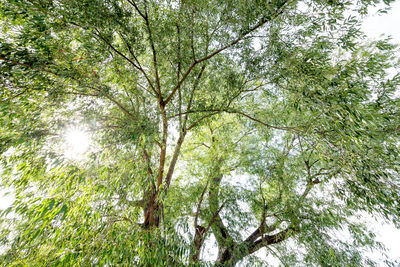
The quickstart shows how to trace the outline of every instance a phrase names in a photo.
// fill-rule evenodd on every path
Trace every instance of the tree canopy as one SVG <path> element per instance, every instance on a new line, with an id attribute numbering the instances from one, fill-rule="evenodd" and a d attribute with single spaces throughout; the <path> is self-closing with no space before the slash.
<path id="1" fill-rule="evenodd" d="M 366 214 L 400 225 L 399 129 L 400 121 L 398 48 L 387 39 L 368 41 L 360 29 L 361 19 L 377 1 L 319 0 L 226 0 L 0 0 L 0 126 L 1 186 L 12 189 L 16 201 L 0 215 L 0 261 L 6 265 L 61 266 L 81 265 L 124 266 L 233 266 L 239 263 L 252 266 L 268 264 L 264 255 L 273 255 L 284 266 L 374 266 L 375 262 L 364 254 L 370 248 L 383 249 L 371 228 L 359 219 Z M 90 134 L 92 146 L 80 159 L 66 157 L 65 134 L 70 128 L 80 128 Z M 216 251 L 214 260 L 206 247 L 213 245 Z"/>

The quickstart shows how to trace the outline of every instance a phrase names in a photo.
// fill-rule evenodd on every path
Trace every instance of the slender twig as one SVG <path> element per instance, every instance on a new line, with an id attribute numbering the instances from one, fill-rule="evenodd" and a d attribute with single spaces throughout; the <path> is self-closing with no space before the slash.
<path id="1" fill-rule="evenodd" d="M 4 103 L 9 102 L 9 101 L 22 95 L 28 91 L 28 90 L 26 87 L 24 90 L 16 94 L 5 99 L 0 100 L 0 103 Z"/>
<path id="2" fill-rule="evenodd" d="M 147 73 L 144 69 L 140 63 L 137 56 L 134 53 L 131 46 L 129 44 L 122 35 L 123 34 L 119 34 L 121 38 L 124 42 L 127 47 L 129 52 L 131 55 L 135 60 L 137 64 L 137 69 L 142 73 L 149 84 L 154 93 L 158 96 L 158 94 L 155 89 L 154 86 Z"/>
<path id="3" fill-rule="evenodd" d="M 196 212 L 194 218 L 195 216 L 194 220 L 194 224 L 195 228 L 197 227 L 198 223 L 198 217 L 201 209 L 201 205 L 204 198 L 204 196 L 208 186 L 208 181 L 207 181 L 205 186 L 202 192 L 198 203 L 197 206 Z"/>
<path id="4" fill-rule="evenodd" d="M 135 9 L 143 19 L 146 19 L 146 17 L 144 13 L 140 10 L 135 2 L 136 1 L 131 0 L 127 0 Z"/>
<path id="5" fill-rule="evenodd" d="M 161 88 L 160 79 L 158 71 L 157 53 L 156 51 L 152 34 L 148 13 L 146 1 L 145 2 L 145 9 L 144 18 L 148 33 L 149 42 L 150 44 L 153 56 L 153 64 L 155 75 L 156 83 L 158 92 L 158 96 L 161 103 L 162 101 Z M 138 12 L 140 11 L 137 8 Z"/>

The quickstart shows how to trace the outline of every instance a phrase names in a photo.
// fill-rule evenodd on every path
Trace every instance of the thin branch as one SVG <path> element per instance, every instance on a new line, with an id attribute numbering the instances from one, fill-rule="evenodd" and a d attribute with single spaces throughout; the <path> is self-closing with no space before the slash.
<path id="1" fill-rule="evenodd" d="M 255 88 L 249 89 L 239 90 L 228 102 L 227 107 L 231 107 L 230 106 L 233 102 L 236 99 L 240 96 L 242 95 L 242 97 L 239 99 L 242 100 L 247 96 L 245 94 L 243 95 L 241 94 L 246 93 L 254 92 L 256 91 L 260 88 L 264 86 L 269 83 L 263 83 L 259 85 L 254 87 Z M 243 83 L 243 87 L 247 82 L 247 81 Z"/>
<path id="2" fill-rule="evenodd" d="M 160 103 L 160 107 L 162 119 L 162 139 L 160 151 L 160 156 L 159 165 L 157 183 L 157 188 L 156 197 L 161 189 L 161 185 L 163 180 L 163 176 L 165 168 L 166 154 L 167 139 L 168 129 L 168 121 L 166 116 L 165 105 L 162 103 Z"/>
<path id="3" fill-rule="evenodd" d="M 201 69 L 196 79 L 192 89 L 188 105 L 186 109 L 186 110 L 190 110 L 193 102 L 194 96 L 194 94 L 200 83 L 200 80 L 206 67 L 206 65 L 204 64 Z M 187 119 L 187 115 L 186 113 L 185 122 Z"/>
<path id="4" fill-rule="evenodd" d="M 222 210 L 226 203 L 225 201 L 217 210 L 213 215 L 204 233 L 205 235 L 208 232 L 211 227 L 211 226 L 214 222 L 217 217 L 217 215 L 218 217 L 221 210 Z"/>
<path id="5" fill-rule="evenodd" d="M 194 220 L 194 224 L 195 228 L 197 227 L 198 223 L 198 218 L 200 211 L 202 202 L 204 198 L 204 196 L 208 186 L 208 180 L 201 194 L 199 201 L 197 205 L 197 207 Z"/>
<path id="6" fill-rule="evenodd" d="M 258 238 L 264 235 L 265 231 L 270 232 L 271 232 L 277 229 L 275 228 L 277 227 L 273 227 L 269 226 L 264 223 L 260 225 L 253 233 L 248 236 L 244 242 L 248 243 L 252 243 L 253 242 Z"/>
<path id="7" fill-rule="evenodd" d="M 168 171 L 166 177 L 165 184 L 165 188 L 166 192 L 168 191 L 172 177 L 180 152 L 181 147 L 184 141 L 187 131 L 186 132 L 184 128 L 180 133 L 180 135 L 175 146 L 175 148 Z"/>
<path id="8" fill-rule="evenodd" d="M 119 107 L 125 114 L 135 119 L 138 118 L 130 112 L 118 101 L 113 98 L 108 94 L 103 91 L 103 90 L 96 87 L 91 86 L 87 85 L 81 84 L 82 86 L 95 90 L 99 92 L 99 95 L 103 95 L 109 100 Z"/>
<path id="9" fill-rule="evenodd" d="M 218 113 L 224 112 L 233 114 L 237 114 L 245 117 L 249 119 L 265 126 L 273 129 L 284 130 L 288 130 L 301 131 L 300 127 L 282 126 L 275 126 L 262 121 L 247 114 L 238 110 L 223 108 L 219 109 L 215 109 L 199 110 L 200 111 L 193 110 L 185 112 L 183 114 L 190 113 L 196 113 L 211 112 L 215 112 L 204 117 L 209 117 Z M 180 114 L 176 114 L 173 116 L 178 116 L 182 114 Z"/>
<path id="10" fill-rule="evenodd" d="M 32 68 L 32 66 L 30 64 L 22 63 L 8 59 L 5 56 L 1 55 L 0 56 L 0 60 L 2 60 L 9 63 L 22 66 L 29 68 L 33 69 Z"/>
<path id="11" fill-rule="evenodd" d="M 206 147 L 207 148 L 211 148 L 211 147 L 203 142 L 204 143 L 193 143 L 193 144 L 201 146 L 201 145 Z"/>
<path id="12" fill-rule="evenodd" d="M 158 96 L 161 103 L 162 102 L 161 87 L 159 75 L 158 70 L 157 54 L 156 51 L 152 34 L 149 18 L 148 14 L 146 0 L 145 3 L 145 11 L 144 18 L 147 29 L 148 30 L 149 40 L 153 56 L 153 63 L 155 75 L 156 83 L 158 92 Z M 139 9 L 137 9 L 138 11 L 139 13 Z"/>
<path id="13" fill-rule="evenodd" d="M 128 217 L 112 214 L 109 215 L 104 215 L 104 216 L 113 218 L 117 218 L 119 219 L 114 219 L 111 221 L 108 222 L 113 223 L 120 221 L 125 221 L 131 223 L 133 225 L 140 225 L 134 222 L 130 219 Z"/>
<path id="14" fill-rule="evenodd" d="M 279 243 L 287 239 L 295 229 L 293 227 L 289 227 L 276 234 L 263 236 L 262 238 L 255 241 L 251 244 L 248 247 L 249 254 L 251 254 L 263 247 L 274 244 Z"/>
<path id="15" fill-rule="evenodd" d="M 192 53 L 193 61 L 196 62 L 196 56 L 194 46 L 194 29 L 193 29 L 195 25 L 194 20 L 195 13 L 195 9 L 193 6 L 192 11 L 192 12 L 191 16 L 192 14 L 191 20 L 192 18 L 191 24 L 192 28 L 191 26 L 190 40 L 191 44 L 190 43 Z"/>
<path id="16" fill-rule="evenodd" d="M 188 118 L 188 114 L 185 115 L 185 116 L 177 143 L 175 147 L 174 153 L 167 173 L 166 180 L 166 184 L 165 189 L 167 193 L 172 177 L 179 155 L 180 150 L 185 138 L 186 134 L 187 134 L 186 123 Z M 198 85 L 206 66 L 204 65 L 203 65 L 196 79 L 190 98 L 188 105 L 189 110 L 193 99 L 194 92 L 196 89 Z"/>
<path id="17" fill-rule="evenodd" d="M 155 94 L 157 97 L 158 95 L 158 94 L 155 89 L 153 84 L 148 75 L 140 63 L 140 62 L 137 57 L 133 52 L 131 47 L 129 44 L 122 35 L 123 34 L 119 34 L 121 38 L 124 42 L 127 47 L 129 52 L 131 55 L 135 60 L 137 64 L 137 69 L 142 73 L 149 84 L 151 88 Z"/>
<path id="18" fill-rule="evenodd" d="M 180 28 L 178 24 L 177 25 L 177 34 L 178 38 L 177 55 L 177 77 L 177 81 L 178 83 L 180 79 L 181 69 L 181 41 Z M 182 111 L 182 97 L 181 86 L 179 86 L 178 89 L 178 97 L 179 113 L 183 112 Z M 179 117 L 179 124 L 182 130 L 183 127 L 182 124 L 182 119 L 180 115 Z"/>
<path id="19" fill-rule="evenodd" d="M 204 116 L 199 119 L 192 124 L 188 127 L 187 126 L 186 131 L 188 131 L 195 127 L 196 125 L 205 119 L 213 116 L 221 112 L 218 111 L 217 112 L 211 113 Z"/>
<path id="20" fill-rule="evenodd" d="M 28 90 L 26 87 L 23 91 L 16 94 L 5 99 L 0 100 L 0 103 L 4 103 L 9 102 L 9 101 L 22 95 L 28 91 Z"/>
<path id="21" fill-rule="evenodd" d="M 69 94 L 82 96 L 97 97 L 99 96 L 98 92 L 97 94 L 93 94 L 77 91 L 65 91 L 61 93 L 64 94 Z"/>
<path id="22" fill-rule="evenodd" d="M 279 259 L 279 260 L 285 267 L 289 267 L 289 265 L 288 265 L 282 260 L 280 255 L 276 254 L 278 253 L 274 251 L 272 247 L 268 246 L 266 246 L 267 249 L 271 251 L 274 256 Z"/>
<path id="23" fill-rule="evenodd" d="M 131 0 L 127 0 L 135 9 L 143 19 L 146 19 L 146 17 L 144 13 L 140 10 L 135 2 L 136 1 Z"/>
<path id="24" fill-rule="evenodd" d="M 153 172 L 151 168 L 151 163 L 149 155 L 146 149 L 144 147 L 142 150 L 142 156 L 145 161 L 148 175 L 151 177 L 153 177 Z"/>
<path id="25" fill-rule="evenodd" d="M 124 54 L 117 49 L 105 38 L 101 35 L 100 30 L 99 32 L 96 28 L 95 31 L 98 32 L 94 34 L 97 36 L 102 40 L 115 52 L 127 61 L 133 66 L 137 69 L 140 70 L 139 66 L 137 66 L 135 62 L 134 62 Z"/>
<path id="26" fill-rule="evenodd" d="M 135 105 L 132 100 L 132 98 L 130 94 L 128 88 L 127 90 L 126 86 L 123 85 L 124 91 L 131 105 L 131 106 L 135 113 L 138 113 L 138 107 L 136 106 Z"/>
<path id="27" fill-rule="evenodd" d="M 49 74 L 56 75 L 58 74 L 54 72 L 46 69 L 35 69 L 31 64 L 23 63 L 16 61 L 8 59 L 5 56 L 1 55 L 0 56 L 0 60 L 2 60 L 9 63 L 16 65 L 22 66 L 30 69 L 44 72 Z"/>
<path id="28" fill-rule="evenodd" d="M 235 145 L 237 145 L 242 139 L 254 131 L 252 130 L 245 132 L 239 139 L 232 143 Z"/>
<path id="29" fill-rule="evenodd" d="M 163 103 L 168 104 L 176 92 L 181 86 L 188 76 L 192 70 L 198 63 L 196 62 L 194 62 L 188 69 L 184 74 L 180 81 L 179 81 L 170 94 Z"/>

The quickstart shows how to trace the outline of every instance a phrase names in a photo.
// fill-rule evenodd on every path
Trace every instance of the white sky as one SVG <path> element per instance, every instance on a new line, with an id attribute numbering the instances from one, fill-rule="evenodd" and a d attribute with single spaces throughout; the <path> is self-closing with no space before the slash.
<path id="1" fill-rule="evenodd" d="M 392 9 L 386 14 L 377 15 L 376 12 L 371 12 L 365 19 L 363 25 L 363 30 L 372 38 L 378 38 L 381 34 L 390 35 L 393 37 L 394 42 L 400 44 L 400 1 L 397 1 L 391 5 Z"/>
<path id="2" fill-rule="evenodd" d="M 363 25 L 363 30 L 367 33 L 370 38 L 374 39 L 378 38 L 383 34 L 392 36 L 394 42 L 400 44 L 400 1 L 397 1 L 392 4 L 392 9 L 386 14 L 382 14 L 378 15 L 374 12 L 367 16 Z M 388 255 L 393 259 L 400 259 L 400 230 L 396 229 L 393 225 L 384 224 L 371 220 L 370 226 L 376 231 L 378 241 L 381 241 L 388 249 Z M 7 208 L 12 200 L 12 196 L 2 196 L 5 191 L 0 191 L 0 210 Z M 380 258 L 379 253 L 372 253 L 373 257 Z M 385 266 L 383 262 L 381 266 Z"/>

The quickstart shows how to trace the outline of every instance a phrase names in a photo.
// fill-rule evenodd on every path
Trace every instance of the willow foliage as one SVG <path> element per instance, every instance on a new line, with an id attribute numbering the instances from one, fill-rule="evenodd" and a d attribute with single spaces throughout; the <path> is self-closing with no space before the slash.
<path id="1" fill-rule="evenodd" d="M 397 47 L 387 39 L 368 41 L 360 30 L 361 18 L 376 1 L 275 0 L 269 1 L 247 0 L 212 1 L 204 0 L 157 1 L 152 0 L 0 0 L 0 125 L 1 185 L 13 191 L 15 202 L 0 215 L 1 263 L 8 266 L 69 266 L 73 265 L 132 266 L 233 266 L 238 263 L 251 266 L 269 264 L 263 255 L 275 256 L 286 266 L 375 266 L 364 253 L 369 248 L 383 249 L 369 225 L 359 219 L 366 214 L 394 222 L 400 228 L 399 126 L 400 122 L 398 59 Z M 81 158 L 66 157 L 65 134 L 71 128 L 83 129 L 90 134 L 92 146 Z M 204 249 L 215 241 L 215 253 Z"/>

